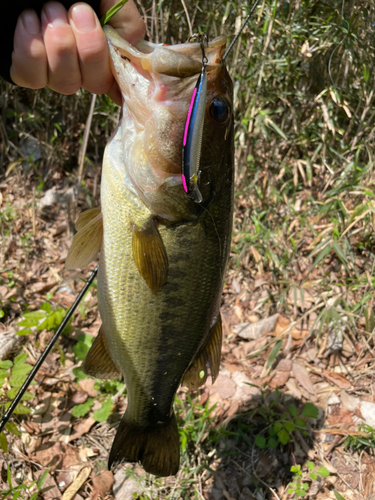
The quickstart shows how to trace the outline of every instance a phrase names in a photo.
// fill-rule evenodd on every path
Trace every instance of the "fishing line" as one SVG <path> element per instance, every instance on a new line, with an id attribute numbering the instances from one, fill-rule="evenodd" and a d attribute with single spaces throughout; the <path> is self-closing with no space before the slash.
<path id="1" fill-rule="evenodd" d="M 199 189 L 200 177 L 200 164 L 203 133 L 205 115 L 207 94 L 207 76 L 206 67 L 208 64 L 208 59 L 205 53 L 204 44 L 208 44 L 207 34 L 201 33 L 192 35 L 188 41 L 198 40 L 202 53 L 202 69 L 193 91 L 184 128 L 181 164 L 181 175 L 183 188 L 187 196 L 194 201 L 199 204 L 204 200 Z M 227 56 L 238 39 L 243 29 L 253 13 L 260 0 L 256 0 L 238 32 L 225 52 L 222 61 L 223 63 Z"/>
<path id="2" fill-rule="evenodd" d="M 222 61 L 224 62 L 229 53 L 236 42 L 245 26 L 253 13 L 258 4 L 260 0 L 256 0 L 256 1 L 253 5 L 249 13 L 245 19 L 237 34 L 235 36 L 228 48 L 224 54 Z"/>
<path id="3" fill-rule="evenodd" d="M 31 371 L 9 407 L 0 420 L 0 432 L 2 431 L 12 415 L 14 411 L 44 361 L 56 342 L 58 338 L 68 324 L 75 310 L 90 287 L 94 279 L 97 274 L 99 265 L 97 265 L 81 291 L 78 295 L 55 333 Z"/>

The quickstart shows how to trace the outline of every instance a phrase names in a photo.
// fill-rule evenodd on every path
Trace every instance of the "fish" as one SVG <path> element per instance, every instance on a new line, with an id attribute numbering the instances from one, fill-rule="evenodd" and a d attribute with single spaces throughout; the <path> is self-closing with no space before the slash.
<path id="1" fill-rule="evenodd" d="M 146 472 L 162 477 L 174 475 L 179 471 L 180 451 L 178 427 L 173 407 L 174 397 L 180 384 L 193 391 L 202 386 L 210 375 L 213 383 L 219 374 L 222 337 L 220 306 L 225 273 L 230 249 L 233 215 L 234 148 L 233 111 L 233 84 L 222 59 L 225 47 L 225 37 L 213 39 L 205 46 L 207 88 L 198 182 L 202 200 L 198 203 L 184 191 L 181 178 L 182 146 L 191 97 L 202 68 L 200 43 L 165 45 L 141 41 L 134 47 L 121 38 L 114 29 L 106 25 L 105 32 L 110 50 L 111 68 L 123 96 L 122 117 L 104 151 L 101 185 L 101 205 L 85 212 L 77 219 L 75 235 L 66 260 L 66 269 L 83 268 L 95 259 L 100 251 L 98 278 L 98 304 L 102 325 L 83 363 L 84 373 L 100 379 L 124 378 L 127 390 L 127 406 L 116 433 L 109 456 L 109 468 L 124 462 L 140 462 Z"/>

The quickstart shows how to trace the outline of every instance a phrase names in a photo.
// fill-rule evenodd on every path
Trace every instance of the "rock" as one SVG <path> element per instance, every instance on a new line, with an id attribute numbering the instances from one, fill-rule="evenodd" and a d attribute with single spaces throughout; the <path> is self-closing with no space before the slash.
<path id="1" fill-rule="evenodd" d="M 137 481 L 133 478 L 129 477 L 126 473 L 126 469 L 120 469 L 114 476 L 113 490 L 113 494 L 116 500 L 134 500 L 135 495 L 132 494 L 136 493 L 137 498 L 142 492 L 142 488 Z"/>
<path id="2" fill-rule="evenodd" d="M 363 418 L 364 419 L 366 424 L 372 427 L 375 427 L 375 403 L 366 401 L 361 401 L 359 405 L 360 410 Z"/>

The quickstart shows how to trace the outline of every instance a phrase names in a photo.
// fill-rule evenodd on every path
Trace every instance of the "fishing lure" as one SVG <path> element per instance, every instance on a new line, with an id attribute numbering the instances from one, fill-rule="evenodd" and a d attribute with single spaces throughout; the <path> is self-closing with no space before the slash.
<path id="1" fill-rule="evenodd" d="M 191 36 L 189 41 L 197 40 L 200 44 L 202 52 L 202 69 L 194 89 L 190 103 L 186 122 L 184 132 L 182 154 L 182 181 L 183 189 L 189 197 L 197 203 L 201 203 L 203 198 L 198 186 L 200 178 L 200 171 L 199 169 L 205 112 L 207 89 L 207 77 L 206 68 L 208 61 L 204 49 L 204 42 L 208 40 L 206 35 L 201 33 Z M 223 62 L 234 45 L 259 2 L 259 0 L 256 0 L 241 27 L 223 56 Z"/>
<path id="2" fill-rule="evenodd" d="M 188 196 L 197 203 L 201 203 L 203 199 L 198 187 L 200 175 L 199 165 L 200 161 L 203 130 L 207 90 L 207 77 L 206 68 L 208 61 L 204 49 L 204 42 L 208 40 L 205 34 L 198 34 L 192 36 L 189 41 L 196 39 L 199 41 L 202 52 L 202 69 L 193 92 L 190 104 L 186 123 L 184 133 L 182 155 L 182 179 L 183 187 Z"/>

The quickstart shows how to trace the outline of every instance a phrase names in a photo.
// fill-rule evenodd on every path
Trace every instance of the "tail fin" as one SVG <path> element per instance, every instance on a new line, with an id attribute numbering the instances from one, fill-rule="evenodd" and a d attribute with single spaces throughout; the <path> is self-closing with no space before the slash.
<path id="1" fill-rule="evenodd" d="M 156 425 L 145 429 L 126 421 L 126 413 L 122 419 L 111 449 L 108 465 L 109 469 L 114 466 L 126 461 L 131 462 L 136 462 L 140 461 L 146 472 L 162 477 L 174 475 L 178 472 L 179 466 L 179 457 L 180 451 L 178 429 L 174 412 L 166 423 Z"/>

